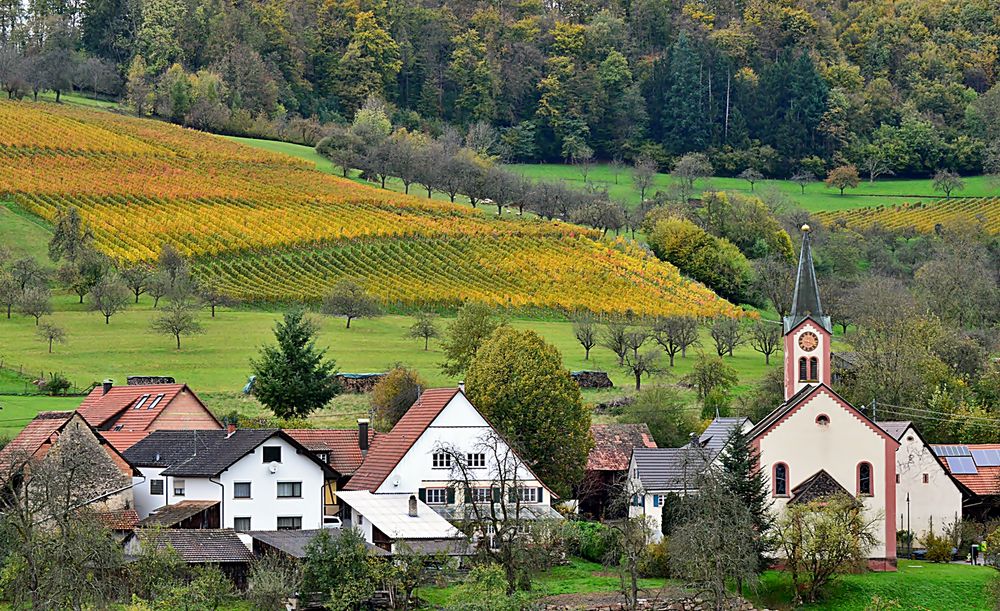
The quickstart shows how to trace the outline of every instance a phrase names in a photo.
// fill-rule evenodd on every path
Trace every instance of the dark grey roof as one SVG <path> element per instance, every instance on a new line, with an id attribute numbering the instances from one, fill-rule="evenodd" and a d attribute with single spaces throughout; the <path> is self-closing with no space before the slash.
<path id="1" fill-rule="evenodd" d="M 745 417 L 716 417 L 709 425 L 699 438 L 699 443 L 714 455 L 721 451 L 725 445 L 733 431 L 737 428 L 742 426 L 750 420 Z"/>
<path id="2" fill-rule="evenodd" d="M 295 558 L 304 558 L 306 554 L 306 547 L 322 530 L 281 530 L 279 531 L 251 531 L 246 533 L 252 538 Z M 390 553 L 369 543 L 364 543 L 369 552 L 375 555 L 386 555 Z M 341 536 L 341 529 L 326 529 L 332 538 Z"/>
<path id="3" fill-rule="evenodd" d="M 239 429 L 232 433 L 222 430 L 212 430 L 154 431 L 124 452 L 126 459 L 136 466 L 165 468 L 161 475 L 188 477 L 214 477 L 273 437 L 278 436 L 319 465 L 330 478 L 334 475 L 329 466 L 291 437 L 279 429 L 267 429 Z"/>
<path id="4" fill-rule="evenodd" d="M 784 318 L 784 332 L 788 333 L 804 320 L 810 317 L 828 331 L 832 333 L 832 325 L 829 317 L 823 315 L 818 286 L 811 251 L 811 233 L 804 228 L 802 242 L 792 306 L 789 315 Z"/>
<path id="5" fill-rule="evenodd" d="M 849 497 L 854 498 L 851 494 L 825 470 L 821 469 L 791 490 L 790 504 L 801 504 L 824 499 L 837 494 L 843 494 Z"/>
<path id="6" fill-rule="evenodd" d="M 157 529 L 153 531 L 146 529 L 138 529 L 135 534 L 143 544 L 154 543 L 159 548 L 171 547 L 188 563 L 247 563 L 253 560 L 253 554 L 233 530 L 223 529 Z"/>
<path id="7" fill-rule="evenodd" d="M 912 425 L 911 421 L 883 421 L 875 423 L 883 430 L 895 439 L 899 441 L 902 436 L 908 428 Z"/>
<path id="8" fill-rule="evenodd" d="M 632 451 L 638 472 L 638 477 L 645 491 L 675 490 L 689 490 L 695 487 L 695 480 L 705 469 L 713 457 L 707 449 L 691 446 L 687 446 L 680 448 L 637 448 Z"/>
<path id="9" fill-rule="evenodd" d="M 748 437 L 752 439 L 760 433 L 768 428 L 782 417 L 815 389 L 818 386 L 806 384 L 796 393 L 789 398 L 754 426 L 748 433 Z"/>

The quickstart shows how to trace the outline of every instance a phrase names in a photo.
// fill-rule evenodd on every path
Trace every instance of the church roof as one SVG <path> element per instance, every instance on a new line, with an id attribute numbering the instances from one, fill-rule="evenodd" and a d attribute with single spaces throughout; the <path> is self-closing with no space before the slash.
<path id="1" fill-rule="evenodd" d="M 811 252 L 811 235 L 808 226 L 804 225 L 801 249 L 791 310 L 789 315 L 784 318 L 784 330 L 786 335 L 807 318 L 811 318 L 829 332 L 832 332 L 832 324 L 829 317 L 823 315 L 818 285 Z"/>
<path id="2" fill-rule="evenodd" d="M 835 479 L 825 470 L 821 469 L 792 489 L 792 497 L 788 504 L 801 504 L 826 499 L 835 495 L 840 494 L 853 498 L 851 494 Z"/>

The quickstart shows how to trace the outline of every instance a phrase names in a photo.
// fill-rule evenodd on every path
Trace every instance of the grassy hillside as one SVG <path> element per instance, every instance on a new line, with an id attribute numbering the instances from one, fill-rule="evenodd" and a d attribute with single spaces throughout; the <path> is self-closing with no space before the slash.
<path id="1" fill-rule="evenodd" d="M 173 125 L 70 106 L 0 101 L 0 194 L 7 194 L 20 209 L 51 221 L 63 207 L 76 206 L 95 236 L 96 246 L 121 263 L 152 261 L 165 243 L 172 243 L 193 260 L 196 275 L 214 278 L 223 289 L 247 301 L 316 300 L 345 277 L 359 281 L 388 305 L 407 309 L 458 305 L 467 298 L 513 309 L 589 309 L 600 312 L 734 314 L 737 310 L 701 285 L 682 278 L 676 268 L 625 242 L 603 242 L 597 232 L 568 224 L 516 217 L 500 219 L 469 207 L 372 188 L 316 170 L 316 160 L 286 156 L 274 142 L 271 152 Z"/>
<path id="2" fill-rule="evenodd" d="M 798 184 L 785 180 L 766 180 L 755 183 L 755 192 L 776 191 L 798 206 L 813 212 L 844 210 L 905 201 L 936 199 L 941 195 L 933 190 L 933 181 L 929 179 L 879 179 L 874 184 L 864 180 L 856 189 L 848 189 L 842 197 L 837 189 L 829 188 L 819 182 L 807 186 L 803 195 Z M 612 196 L 630 205 L 639 204 L 640 192 L 633 185 L 628 168 L 619 171 L 616 182 L 614 169 L 606 164 L 593 167 L 587 180 L 607 189 Z M 584 187 L 584 181 L 578 167 L 558 164 L 522 164 L 508 166 L 532 179 L 561 180 L 572 186 Z M 954 192 L 952 196 L 973 197 L 987 197 L 1000 195 L 1000 189 L 985 176 L 965 177 L 966 189 Z M 697 181 L 696 188 L 700 190 L 715 189 L 750 193 L 750 184 L 740 178 L 712 178 Z M 654 185 L 647 193 L 647 198 L 658 190 L 668 190 L 673 179 L 667 174 L 657 174 Z"/>

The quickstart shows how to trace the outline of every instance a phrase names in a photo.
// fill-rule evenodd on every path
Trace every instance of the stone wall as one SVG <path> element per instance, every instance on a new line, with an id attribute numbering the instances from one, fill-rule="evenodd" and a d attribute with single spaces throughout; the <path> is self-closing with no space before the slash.
<path id="1" fill-rule="evenodd" d="M 348 393 L 366 393 L 371 392 L 374 387 L 386 374 L 382 373 L 354 374 L 343 374 L 336 374 L 336 380 L 341 387 L 343 392 Z"/>
<path id="2" fill-rule="evenodd" d="M 575 371 L 570 373 L 576 383 L 582 388 L 612 388 L 613 384 L 606 372 L 600 371 Z"/>
<path id="3" fill-rule="evenodd" d="M 154 385 L 167 384 L 174 384 L 176 380 L 172 377 L 166 376 L 128 376 L 127 381 L 128 386 Z"/>

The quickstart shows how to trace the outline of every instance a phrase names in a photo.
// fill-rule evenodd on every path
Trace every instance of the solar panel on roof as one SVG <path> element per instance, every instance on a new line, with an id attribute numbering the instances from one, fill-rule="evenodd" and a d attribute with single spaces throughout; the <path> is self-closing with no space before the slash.
<path id="1" fill-rule="evenodd" d="M 970 451 L 975 463 L 978 467 L 996 467 L 1000 466 L 1000 450 L 996 449 L 974 449 Z"/>
<path id="2" fill-rule="evenodd" d="M 979 474 L 976 465 L 971 456 L 958 456 L 956 457 L 947 457 L 946 459 L 953 474 Z"/>
<path id="3" fill-rule="evenodd" d="M 968 447 L 963 445 L 943 445 L 935 447 L 935 452 L 938 456 L 947 457 L 970 457 L 972 455 Z"/>

